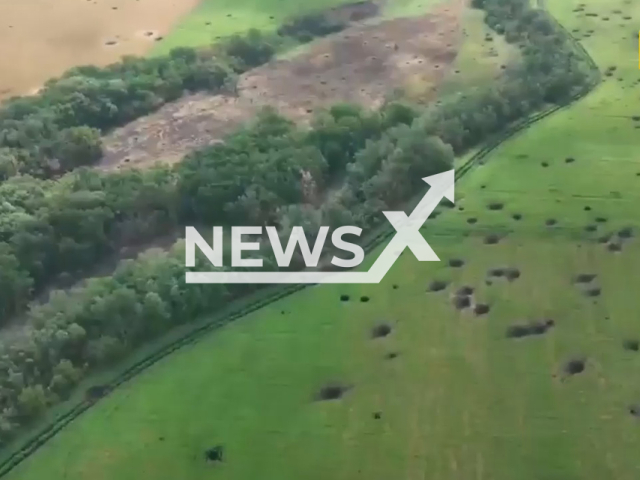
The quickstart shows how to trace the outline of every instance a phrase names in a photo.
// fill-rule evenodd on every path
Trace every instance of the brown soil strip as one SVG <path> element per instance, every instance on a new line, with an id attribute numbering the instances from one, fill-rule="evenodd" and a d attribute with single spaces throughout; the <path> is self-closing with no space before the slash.
<path id="1" fill-rule="evenodd" d="M 355 102 L 370 108 L 379 107 L 391 92 L 399 88 L 412 89 L 418 83 L 434 93 L 437 86 L 443 79 L 456 56 L 459 44 L 463 39 L 459 21 L 463 3 L 458 6 L 446 5 L 420 17 L 395 19 L 372 25 L 362 25 L 351 27 L 340 33 L 317 41 L 295 58 L 275 60 L 240 77 L 237 96 L 199 94 L 189 95 L 164 107 L 159 111 L 113 132 L 105 138 L 105 156 L 101 164 L 102 168 L 118 168 L 122 165 L 143 166 L 161 161 L 176 162 L 192 150 L 219 142 L 242 123 L 250 120 L 261 106 L 272 105 L 285 115 L 304 124 L 317 108 L 341 102 Z"/>

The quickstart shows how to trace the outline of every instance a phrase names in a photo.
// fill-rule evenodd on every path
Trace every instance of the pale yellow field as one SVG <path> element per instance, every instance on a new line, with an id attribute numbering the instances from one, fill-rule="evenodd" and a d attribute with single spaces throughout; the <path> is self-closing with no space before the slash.
<path id="1" fill-rule="evenodd" d="M 39 88 L 47 79 L 59 75 L 72 66 L 87 64 L 105 65 L 116 61 L 124 54 L 143 54 L 155 45 L 157 37 L 165 35 L 176 22 L 198 4 L 200 0 L 0 0 L 0 99 L 13 95 L 29 93 Z M 106 42 L 117 42 L 111 46 Z"/>

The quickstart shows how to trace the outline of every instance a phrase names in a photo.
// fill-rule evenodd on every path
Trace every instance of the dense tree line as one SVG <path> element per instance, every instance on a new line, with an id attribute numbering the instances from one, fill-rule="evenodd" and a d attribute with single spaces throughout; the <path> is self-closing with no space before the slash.
<path id="1" fill-rule="evenodd" d="M 100 134 L 153 111 L 165 103 L 178 98 L 186 91 L 207 90 L 216 91 L 232 80 L 233 71 L 209 51 L 200 52 L 190 48 L 178 48 L 166 56 L 146 58 L 127 57 L 120 62 L 104 68 L 85 66 L 71 69 L 60 78 L 49 81 L 37 95 L 12 99 L 6 102 L 0 110 L 0 181 L 20 173 L 47 178 L 83 165 L 90 165 L 100 159 L 102 154 Z"/>
<path id="2" fill-rule="evenodd" d="M 278 225 L 284 236 L 292 225 L 305 225 L 311 232 L 320 225 L 338 226 L 352 223 L 369 230 L 379 222 L 381 210 L 399 208 L 423 187 L 422 177 L 450 168 L 455 154 L 475 145 L 519 118 L 548 103 L 563 102 L 588 84 L 588 71 L 567 41 L 543 13 L 530 8 L 527 0 L 475 0 L 475 5 L 486 9 L 488 25 L 522 47 L 523 64 L 506 72 L 505 79 L 487 90 L 476 90 L 422 110 L 394 102 L 373 113 L 352 105 L 338 105 L 316 115 L 309 129 L 303 129 L 267 108 L 253 122 L 227 138 L 224 143 L 193 152 L 178 166 L 107 173 L 82 168 L 55 181 L 21 175 L 0 184 L 0 316 L 5 319 L 24 308 L 32 297 L 56 279 L 69 280 L 126 244 L 145 241 L 184 224 L 210 224 Z M 45 304 L 31 307 L 26 316 L 32 328 L 24 341 L 0 346 L 0 443 L 8 441 L 19 426 L 30 422 L 50 405 L 66 397 L 82 377 L 121 359 L 143 342 L 202 314 L 215 312 L 254 287 L 243 285 L 184 285 L 184 247 L 179 243 L 169 253 L 155 252 L 122 263 L 112 276 L 92 279 L 67 292 L 54 292 Z M 243 52 L 245 66 L 233 66 L 232 72 L 264 59 L 263 41 L 254 35 L 232 40 L 231 52 Z"/>
<path id="3" fill-rule="evenodd" d="M 343 29 L 347 25 L 331 22 L 323 13 L 292 20 L 281 28 L 277 35 L 266 35 L 254 29 L 243 35 L 235 35 L 222 40 L 212 47 L 198 49 L 183 47 L 172 50 L 168 55 L 144 58 L 130 56 L 108 67 L 84 66 L 73 68 L 59 78 L 48 81 L 37 95 L 10 99 L 0 107 L 0 182 L 18 174 L 27 174 L 41 178 L 50 178 L 84 165 L 95 164 L 102 156 L 101 133 L 122 125 L 150 113 L 187 92 L 234 90 L 237 75 L 251 68 L 268 62 L 280 47 L 295 42 L 307 42 L 318 36 L 322 36 Z"/>
<path id="4" fill-rule="evenodd" d="M 278 221 L 278 209 L 291 204 L 304 203 L 310 188 L 318 192 L 341 172 L 356 151 L 394 124 L 411 121 L 416 114 L 411 108 L 398 104 L 392 104 L 378 112 L 368 113 L 351 106 L 337 106 L 318 117 L 311 131 L 301 131 L 291 122 L 267 109 L 249 126 L 228 138 L 226 143 L 191 154 L 177 168 L 159 167 L 146 170 L 127 170 L 111 173 L 85 168 L 68 174 L 57 180 L 45 180 L 27 176 L 16 176 L 0 185 L 0 319 L 0 324 L 23 310 L 30 300 L 52 283 L 67 285 L 108 256 L 117 253 L 122 246 L 144 243 L 183 224 L 229 224 L 232 220 L 263 223 Z M 316 185 L 304 187 L 299 178 L 303 170 Z"/>

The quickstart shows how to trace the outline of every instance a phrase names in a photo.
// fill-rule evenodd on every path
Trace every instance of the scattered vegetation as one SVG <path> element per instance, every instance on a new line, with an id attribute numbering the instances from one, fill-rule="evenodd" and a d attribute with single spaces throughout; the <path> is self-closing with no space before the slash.
<path id="1" fill-rule="evenodd" d="M 296 18 L 280 27 L 278 30 L 278 34 L 284 37 L 287 36 L 294 38 L 303 43 L 309 42 L 316 37 L 324 36 L 341 31 L 348 26 L 348 22 L 330 18 L 326 14 L 320 13 L 315 13 Z"/>

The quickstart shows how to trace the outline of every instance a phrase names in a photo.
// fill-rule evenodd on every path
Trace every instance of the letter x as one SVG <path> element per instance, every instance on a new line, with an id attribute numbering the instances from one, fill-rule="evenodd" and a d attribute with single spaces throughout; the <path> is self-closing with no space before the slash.
<path id="1" fill-rule="evenodd" d="M 443 173 L 423 178 L 431 187 L 411 213 L 409 217 L 402 211 L 387 211 L 383 213 L 397 232 L 389 245 L 393 254 L 399 256 L 407 246 L 419 261 L 439 261 L 438 257 L 419 231 L 420 228 L 434 210 L 442 198 L 446 197 L 453 202 L 453 184 L 455 179 L 453 170 Z"/>
<path id="2" fill-rule="evenodd" d="M 404 212 L 398 211 L 385 211 L 383 213 L 397 232 L 393 240 L 398 243 L 397 248 L 398 253 L 402 252 L 407 246 L 419 261 L 435 261 L 439 260 L 437 256 L 428 243 L 420 233 L 419 230 L 422 225 L 428 216 L 422 219 L 420 214 L 422 213 L 416 208 L 408 218 Z"/>

